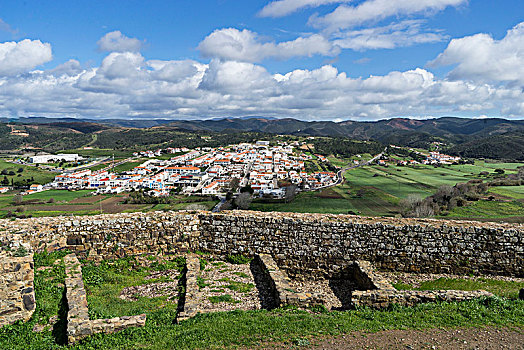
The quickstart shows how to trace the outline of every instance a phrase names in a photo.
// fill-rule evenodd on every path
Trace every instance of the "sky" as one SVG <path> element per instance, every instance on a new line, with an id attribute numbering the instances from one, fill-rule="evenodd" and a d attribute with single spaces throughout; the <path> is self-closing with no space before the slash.
<path id="1" fill-rule="evenodd" d="M 0 1 L 0 117 L 29 117 L 205 119 L 211 118 L 257 116 L 311 120 L 375 120 L 398 117 L 424 119 L 445 116 L 480 118 L 493 117 L 520 119 L 524 118 L 524 1 L 520 0 L 222 0 L 102 0 L 83 1 L 79 0 Z"/>

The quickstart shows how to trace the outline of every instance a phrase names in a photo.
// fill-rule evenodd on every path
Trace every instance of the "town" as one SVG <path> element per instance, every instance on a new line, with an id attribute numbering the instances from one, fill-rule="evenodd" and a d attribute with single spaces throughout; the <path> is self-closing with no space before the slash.
<path id="1" fill-rule="evenodd" d="M 312 190 L 334 185 L 337 180 L 337 173 L 329 171 L 306 173 L 305 162 L 315 157 L 319 162 L 327 163 L 328 159 L 320 155 L 312 155 L 301 152 L 295 154 L 295 147 L 299 143 L 291 144 L 281 142 L 271 147 L 269 141 L 258 141 L 254 144 L 246 143 L 217 148 L 168 148 L 163 150 L 136 152 L 133 157 L 151 157 L 131 170 L 120 173 L 113 173 L 110 167 L 96 171 L 85 169 L 73 172 L 65 172 L 57 176 L 52 183 L 29 190 L 36 191 L 47 189 L 94 189 L 96 194 L 107 193 L 117 193 L 141 189 L 153 196 L 168 196 L 171 192 L 196 195 L 221 195 L 232 189 L 250 187 L 255 195 L 282 198 L 285 194 L 285 189 L 278 181 L 285 181 L 286 185 L 293 184 L 302 190 Z M 163 160 L 154 158 L 164 153 L 174 155 L 169 159 Z"/>
<path id="2" fill-rule="evenodd" d="M 258 141 L 254 143 L 244 143 L 216 148 L 199 147 L 194 149 L 184 148 L 171 148 L 137 152 L 133 153 L 133 157 L 119 162 L 121 164 L 129 161 L 147 158 L 144 162 L 127 171 L 115 172 L 111 165 L 99 170 L 91 170 L 87 166 L 63 172 L 55 177 L 53 182 L 43 185 L 34 184 L 22 194 L 29 194 L 50 189 L 78 190 L 83 189 L 94 190 L 93 194 L 114 194 L 141 190 L 150 196 L 161 197 L 175 193 L 189 195 L 222 196 L 231 191 L 236 192 L 243 188 L 247 188 L 257 197 L 283 198 L 286 194 L 286 187 L 293 185 L 299 191 L 311 191 L 338 185 L 340 175 L 337 171 L 341 168 L 331 164 L 325 156 L 303 151 L 308 148 L 305 142 L 294 141 L 290 142 L 279 141 L 272 145 L 267 141 Z M 453 157 L 433 151 L 427 154 L 411 149 L 409 150 L 425 158 L 422 162 L 389 158 L 385 155 L 377 159 L 377 164 L 385 166 L 392 161 L 399 165 L 432 164 L 449 164 L 459 161 L 460 157 Z M 35 156 L 30 159 L 31 163 L 39 164 L 57 160 L 76 161 L 83 158 L 76 154 Z M 307 171 L 306 163 L 314 160 L 330 171 Z M 357 154 L 352 162 L 354 167 L 366 162 Z M 391 150 L 400 149 L 397 145 L 389 145 Z M 157 159 L 164 154 L 173 156 Z"/>

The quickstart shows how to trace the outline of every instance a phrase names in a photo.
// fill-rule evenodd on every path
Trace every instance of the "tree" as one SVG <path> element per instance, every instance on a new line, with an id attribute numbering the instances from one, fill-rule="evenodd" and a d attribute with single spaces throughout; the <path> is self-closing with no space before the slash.
<path id="1" fill-rule="evenodd" d="M 285 193 L 284 198 L 286 203 L 288 203 L 292 201 L 295 197 L 298 192 L 297 186 L 294 184 L 288 185 L 290 186 L 285 187 Z"/>
<path id="2" fill-rule="evenodd" d="M 24 170 L 25 169 L 21 167 L 19 168 L 18 168 L 17 172 L 20 173 L 22 173 Z"/>
<path id="3" fill-rule="evenodd" d="M 19 205 L 22 204 L 23 200 L 23 199 L 22 195 L 18 194 L 13 197 L 13 202 L 15 205 Z"/>
<path id="4" fill-rule="evenodd" d="M 9 181 L 7 177 L 8 176 L 4 176 L 3 180 L 2 181 L 2 185 L 9 185 Z"/>
<path id="5" fill-rule="evenodd" d="M 250 194 L 253 194 L 254 192 L 253 188 L 249 185 L 242 187 L 240 190 L 241 193 L 246 193 L 246 192 Z"/>
<path id="6" fill-rule="evenodd" d="M 247 192 L 242 192 L 235 200 L 234 202 L 238 209 L 247 210 L 249 207 L 251 203 L 252 199 L 251 194 Z"/>
<path id="7" fill-rule="evenodd" d="M 236 191 L 238 188 L 240 183 L 240 179 L 239 179 L 235 177 L 230 181 L 229 186 L 229 187 L 232 192 L 236 192 Z"/>

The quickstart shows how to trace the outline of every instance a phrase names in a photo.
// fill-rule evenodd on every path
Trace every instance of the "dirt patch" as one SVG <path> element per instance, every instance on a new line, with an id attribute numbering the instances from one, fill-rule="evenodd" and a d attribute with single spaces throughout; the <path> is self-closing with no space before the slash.
<path id="1" fill-rule="evenodd" d="M 319 194 L 318 192 L 317 197 L 321 198 L 336 199 L 343 199 L 344 197 L 332 189 L 330 188 L 326 188 L 328 189 L 323 189 Z"/>
<path id="2" fill-rule="evenodd" d="M 107 197 L 99 195 L 98 195 L 94 196 L 90 196 L 77 198 L 73 200 L 69 201 L 69 204 L 88 204 L 95 203 Z"/>
<path id="3" fill-rule="evenodd" d="M 371 333 L 355 332 L 344 336 L 323 341 L 310 348 L 315 349 L 469 349 L 484 349 L 488 350 L 495 349 L 524 349 L 524 330 L 521 329 L 475 328 L 464 329 L 446 330 L 434 329 L 421 331 L 413 330 L 399 330 L 385 331 L 369 334 Z"/>
<path id="4" fill-rule="evenodd" d="M 287 343 L 267 343 L 257 347 L 250 347 L 250 349 L 323 349 L 327 350 L 336 349 L 348 350 L 375 349 L 388 349 L 399 350 L 411 349 L 415 350 L 430 349 L 471 350 L 482 349 L 486 350 L 505 349 L 524 349 L 524 330 L 519 328 L 512 329 L 506 328 L 484 327 L 486 328 L 462 328 L 445 330 L 441 329 L 413 330 L 397 330 L 381 331 L 376 333 L 362 332 L 354 332 L 344 335 L 319 339 L 299 338 Z"/>

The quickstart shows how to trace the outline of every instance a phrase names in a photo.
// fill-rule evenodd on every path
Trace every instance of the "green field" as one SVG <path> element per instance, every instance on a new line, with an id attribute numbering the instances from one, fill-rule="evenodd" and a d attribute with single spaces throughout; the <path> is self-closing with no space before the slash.
<path id="1" fill-rule="evenodd" d="M 16 184 L 16 182 L 26 182 L 27 179 L 29 184 L 35 183 L 38 184 L 44 184 L 49 182 L 53 180 L 56 175 L 56 173 L 45 170 L 37 168 L 39 167 L 16 164 L 2 160 L 0 160 L 0 172 L 4 170 L 8 172 L 13 171 L 16 175 L 7 175 L 10 185 L 12 178 Z M 23 172 L 19 173 L 18 170 L 23 168 Z M 4 176 L 1 176 L 0 179 L 4 179 Z M 35 181 L 31 181 L 32 178 Z"/>
<path id="2" fill-rule="evenodd" d="M 19 216 L 31 216 L 35 217 L 69 215 L 94 215 L 102 213 L 137 212 L 144 212 L 162 210 L 211 210 L 219 201 L 209 200 L 200 202 L 196 202 L 193 197 L 177 196 L 173 199 L 173 203 L 167 204 L 125 204 L 124 199 L 125 195 L 103 195 L 93 198 L 92 194 L 92 190 L 69 191 L 65 190 L 48 190 L 45 191 L 23 196 L 22 203 L 14 203 L 15 193 L 7 194 L 0 194 L 0 217 L 8 217 L 10 213 Z"/>
<path id="3" fill-rule="evenodd" d="M 483 161 L 478 161 L 473 164 L 434 167 L 429 165 L 403 166 L 389 165 L 388 167 L 373 165 L 350 170 L 345 173 L 345 183 L 329 190 L 300 193 L 292 203 L 266 203 L 256 199 L 249 209 L 264 211 L 306 212 L 339 214 L 344 213 L 352 213 L 369 216 L 393 216 L 400 214 L 399 202 L 411 195 L 423 198 L 433 194 L 440 186 L 445 185 L 453 186 L 458 183 L 476 179 L 487 179 L 479 173 L 487 171 L 490 177 L 495 176 L 494 169 L 503 169 L 508 173 L 513 173 L 521 163 L 487 163 Z M 449 214 L 449 218 L 466 218 L 471 217 L 500 219 L 505 217 L 524 216 L 521 202 L 514 202 L 508 203 L 479 201 L 465 207 L 458 208 Z M 524 198 L 524 186 L 505 186 L 491 189 L 491 190 L 516 200 Z M 339 164 L 347 162 L 339 160 Z"/>
<path id="4" fill-rule="evenodd" d="M 421 282 L 419 287 L 415 288 L 410 285 L 402 283 L 393 283 L 394 287 L 400 290 L 463 290 L 467 291 L 484 290 L 501 297 L 505 297 L 514 299 L 518 299 L 520 289 L 524 288 L 524 282 L 498 280 L 480 277 L 467 279 L 459 278 L 440 278 L 433 280 Z"/>
<path id="5" fill-rule="evenodd" d="M 519 200 L 520 199 L 524 199 L 524 186 L 500 186 L 492 188 L 488 191 L 491 193 L 499 194 L 499 195 Z"/>

